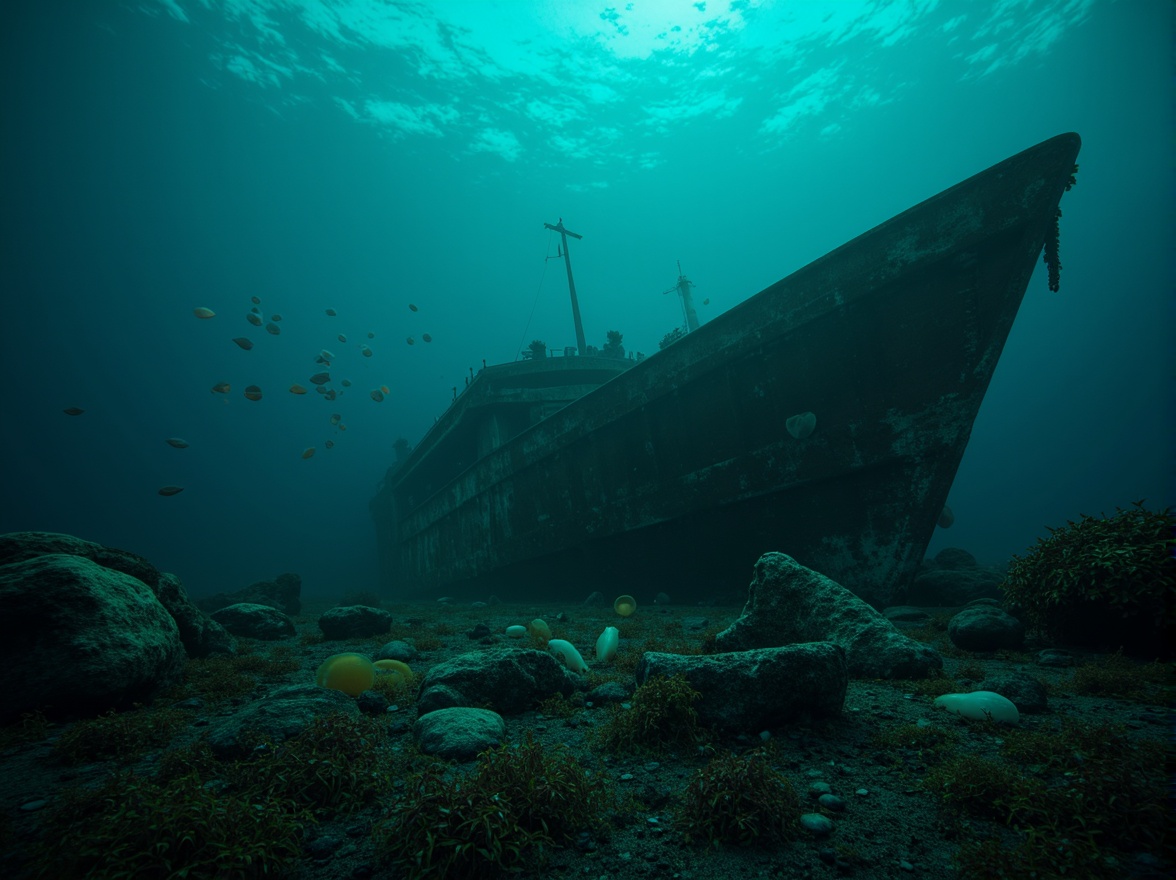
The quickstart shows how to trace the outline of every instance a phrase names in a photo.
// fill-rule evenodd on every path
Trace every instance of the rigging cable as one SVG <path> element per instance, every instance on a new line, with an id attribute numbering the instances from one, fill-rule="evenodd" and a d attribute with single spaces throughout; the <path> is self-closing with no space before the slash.
<path id="1" fill-rule="evenodd" d="M 543 269 L 536 292 L 531 311 L 525 326 L 517 348 L 514 360 L 517 361 L 522 350 L 523 346 L 523 341 L 528 333 L 530 324 L 533 318 L 534 312 L 537 306 L 538 299 L 541 292 L 545 277 L 547 265 L 550 259 L 549 253 L 551 237 L 551 233 L 549 230 L 547 240 L 545 244 L 545 254 L 543 262 Z"/>

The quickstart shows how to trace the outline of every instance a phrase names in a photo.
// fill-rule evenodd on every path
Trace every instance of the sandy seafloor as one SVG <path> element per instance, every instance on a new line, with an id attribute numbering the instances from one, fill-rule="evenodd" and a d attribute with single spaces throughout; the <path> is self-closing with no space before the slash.
<path id="1" fill-rule="evenodd" d="M 584 767 L 607 774 L 623 794 L 631 796 L 629 813 L 615 815 L 611 833 L 597 838 L 591 852 L 569 847 L 555 850 L 534 873 L 547 878 L 608 878 L 896 877 L 957 878 L 951 856 L 963 839 L 993 835 L 1015 839 L 991 822 L 955 818 L 922 784 L 930 761 L 916 750 L 880 746 L 877 735 L 900 725 L 926 722 L 955 732 L 961 752 L 997 757 L 1003 731 L 942 713 L 908 681 L 850 680 L 841 717 L 770 730 L 771 764 L 792 782 L 806 811 L 821 811 L 806 793 L 811 783 L 825 781 L 848 805 L 843 813 L 827 813 L 837 828 L 821 841 L 802 831 L 790 843 L 769 847 L 708 847 L 684 842 L 674 823 L 675 805 L 691 776 L 711 755 L 762 747 L 761 730 L 714 738 L 705 749 L 688 752 L 608 754 L 592 743 L 590 733 L 606 719 L 606 707 L 580 708 L 567 718 L 545 716 L 536 711 L 506 717 L 507 743 L 519 743 L 529 730 L 543 745 L 566 747 Z M 272 642 L 241 640 L 245 649 L 264 655 L 278 645 L 294 646 L 301 669 L 259 681 L 252 693 L 233 702 L 208 706 L 167 746 L 174 749 L 199 738 L 219 718 L 285 684 L 312 681 L 323 658 L 350 650 L 372 655 L 391 638 L 439 643 L 411 664 L 416 674 L 460 654 L 520 643 L 500 635 L 510 625 L 540 617 L 550 622 L 555 636 L 567 638 L 579 647 L 594 672 L 633 685 L 633 674 L 595 664 L 591 649 L 603 626 L 621 624 L 621 652 L 638 651 L 647 640 L 689 651 L 740 616 L 740 607 L 646 607 L 624 622 L 607 605 L 503 604 L 479 608 L 384 603 L 395 619 L 392 634 L 345 641 L 322 641 L 317 617 L 334 603 L 310 600 L 295 619 L 298 637 Z M 1149 702 L 1077 695 L 1068 683 L 1074 670 L 1038 667 L 1032 643 L 1025 651 L 975 655 L 950 647 L 942 627 L 949 609 L 931 609 L 940 625 L 916 632 L 941 650 L 947 677 L 982 667 L 987 676 L 1023 671 L 1047 684 L 1050 708 L 1043 714 L 1022 715 L 1021 728 L 1055 730 L 1067 718 L 1123 724 L 1132 739 L 1165 740 L 1168 720 L 1162 688 L 1152 689 Z M 67 767 L 54 757 L 53 743 L 68 726 L 54 723 L 43 738 L 14 744 L 0 754 L 0 806 L 12 822 L 4 845 L 11 870 L 13 854 L 38 837 L 38 811 L 21 807 L 53 799 L 64 787 L 97 783 L 118 766 L 113 761 Z M 384 811 L 378 803 L 348 815 L 321 815 L 307 839 L 337 838 L 338 844 L 325 859 L 305 858 L 294 876 L 308 880 L 402 876 L 378 859 L 368 833 Z M 415 709 L 409 702 L 388 713 L 389 733 L 381 747 L 403 751 L 411 741 Z M 482 621 L 496 634 L 485 643 L 469 639 L 467 631 Z M 129 765 L 149 774 L 162 753 L 156 749 Z M 709 622 L 702 632 L 682 631 L 680 620 L 701 615 Z M 957 677 L 960 692 L 979 688 L 975 678 Z M 1101 663 L 1105 655 L 1077 653 L 1079 662 Z M 1122 876 L 1150 876 L 1125 867 Z M 453 765 L 458 774 L 474 765 Z"/>

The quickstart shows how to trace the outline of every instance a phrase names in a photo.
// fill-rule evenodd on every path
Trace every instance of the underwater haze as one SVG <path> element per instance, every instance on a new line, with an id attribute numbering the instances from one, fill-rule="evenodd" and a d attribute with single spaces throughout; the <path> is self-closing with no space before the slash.
<path id="1" fill-rule="evenodd" d="M 1060 292 L 1049 291 L 1044 266 L 1034 275 L 985 399 L 949 499 L 956 524 L 936 533 L 929 551 L 959 545 L 986 563 L 1002 563 L 1066 521 L 1146 499 L 1150 508 L 1173 503 L 1174 412 L 1172 4 L 1166 0 L 1001 0 L 997 2 L 611 2 L 131 0 L 89 3 L 8 2 L 0 14 L 3 338 L 0 531 L 59 531 L 143 555 L 198 594 L 237 589 L 287 570 L 302 574 L 304 594 L 325 595 L 377 587 L 376 535 L 366 506 L 393 460 L 396 438 L 415 444 L 479 367 L 517 359 L 534 338 L 556 349 L 576 344 L 565 275 L 548 222 L 580 233 L 570 251 L 588 343 L 598 346 L 616 329 L 628 351 L 650 353 L 684 318 L 673 289 L 682 263 L 704 322 L 900 211 L 1029 146 L 1068 130 L 1083 137 L 1076 187 L 1062 199 Z M 311 376 L 329 369 L 337 398 L 316 392 Z"/>

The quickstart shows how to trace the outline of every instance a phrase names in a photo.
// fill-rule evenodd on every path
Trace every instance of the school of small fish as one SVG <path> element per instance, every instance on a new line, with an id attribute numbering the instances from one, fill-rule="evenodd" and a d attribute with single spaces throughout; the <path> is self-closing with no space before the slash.
<path id="1" fill-rule="evenodd" d="M 340 389 L 334 389 L 330 369 L 337 356 L 327 349 L 322 349 L 311 359 L 321 370 L 304 378 L 324 400 L 333 401 L 353 385 L 349 378 L 339 380 Z M 274 312 L 267 323 L 261 310 L 262 298 L 253 294 L 250 298 L 252 306 L 244 315 L 246 322 L 254 328 L 262 328 L 271 336 L 281 336 L 282 315 Z M 380 404 L 392 393 L 388 384 L 382 384 L 368 392 L 370 399 Z M 244 387 L 243 396 L 250 401 L 257 402 L 263 400 L 263 390 L 259 385 L 251 384 Z M 192 308 L 192 314 L 201 321 L 210 321 L 217 318 L 217 312 L 205 306 Z M 231 382 L 222 380 L 211 385 L 210 392 L 227 398 L 233 388 Z M 231 342 L 244 352 L 251 352 L 255 347 L 255 342 L 247 336 L 231 337 Z M 159 487 L 157 494 L 164 497 L 174 496 L 184 491 L 184 486 L 170 484 Z M 339 432 L 348 430 L 341 413 L 330 413 L 328 423 Z M 165 443 L 175 449 L 187 449 L 191 444 L 185 439 L 173 436 L 164 439 Z M 374 358 L 375 352 L 367 343 L 355 343 L 354 347 L 363 358 Z M 289 386 L 289 394 L 305 397 L 310 389 L 296 381 Z M 72 404 L 61 411 L 68 416 L 81 416 L 86 410 Z M 300 457 L 305 461 L 315 455 L 317 447 L 312 445 L 304 448 Z M 334 338 L 342 345 L 348 345 L 346 333 L 337 333 Z M 339 317 L 335 308 L 324 308 L 325 316 L 332 318 Z M 325 439 L 321 446 L 329 450 L 335 447 L 334 439 Z M 430 344 L 434 338 L 428 333 L 422 333 L 419 339 Z M 416 303 L 408 303 L 408 309 L 413 313 L 419 313 L 420 309 Z M 376 332 L 368 330 L 365 335 L 368 340 L 376 339 Z M 406 345 L 415 345 L 415 337 L 406 336 Z"/>

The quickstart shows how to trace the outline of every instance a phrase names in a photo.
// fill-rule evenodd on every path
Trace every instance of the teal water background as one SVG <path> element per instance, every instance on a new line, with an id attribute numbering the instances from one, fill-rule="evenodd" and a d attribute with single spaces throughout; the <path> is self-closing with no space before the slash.
<path id="1" fill-rule="evenodd" d="M 957 519 L 931 546 L 964 546 L 985 562 L 1002 562 L 1066 520 L 1146 498 L 1153 507 L 1174 502 L 1172 6 L 1166 2 L 943 2 L 937 3 L 231 2 L 6 3 L 0 28 L 3 395 L 0 399 L 0 531 L 55 530 L 140 553 L 202 594 L 296 570 L 311 595 L 375 586 L 376 543 L 366 507 L 401 435 L 414 444 L 480 364 L 510 361 L 534 338 L 558 348 L 575 343 L 563 270 L 545 221 L 582 233 L 572 255 L 589 344 L 619 329 L 627 349 L 649 353 L 683 318 L 672 289 L 680 265 L 694 283 L 704 321 L 907 207 L 1032 144 L 1071 129 L 1084 137 L 1077 186 L 1063 199 L 1061 292 L 1048 291 L 1043 267 L 1034 277 L 985 401 L 949 501 Z M 354 383 L 336 402 L 286 392 L 318 370 L 312 359 L 324 347 L 336 355 L 330 372 Z M 282 320 L 278 337 L 246 323 L 253 295 Z M 250 383 L 264 390 L 256 403 L 241 396 Z M 368 392 L 384 384 L 391 392 L 378 404 Z"/>

